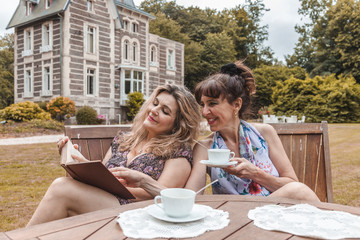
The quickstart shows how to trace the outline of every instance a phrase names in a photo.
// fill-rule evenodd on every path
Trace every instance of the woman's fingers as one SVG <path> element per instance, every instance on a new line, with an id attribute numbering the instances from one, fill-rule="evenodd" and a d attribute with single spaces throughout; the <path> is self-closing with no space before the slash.
<path id="1" fill-rule="evenodd" d="M 58 149 L 60 155 L 62 150 L 62 149 L 68 140 L 69 140 L 67 136 L 66 136 L 62 138 L 57 142 L 57 145 Z"/>
<path id="2" fill-rule="evenodd" d="M 90 161 L 86 159 L 73 154 L 71 154 L 71 157 L 75 160 L 79 161 L 80 162 L 88 162 Z"/>

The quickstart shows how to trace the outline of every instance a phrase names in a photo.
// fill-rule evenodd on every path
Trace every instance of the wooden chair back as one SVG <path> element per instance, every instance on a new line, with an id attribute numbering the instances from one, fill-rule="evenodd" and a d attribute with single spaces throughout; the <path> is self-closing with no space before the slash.
<path id="1" fill-rule="evenodd" d="M 310 187 L 317 195 L 321 201 L 328 202 L 333 202 L 332 186 L 330 160 L 328 129 L 327 121 L 319 123 L 275 123 L 271 124 L 277 132 L 281 140 L 285 150 L 300 181 Z M 113 138 L 119 131 L 129 131 L 130 125 L 95 125 L 93 126 L 65 126 L 65 135 L 69 137 L 74 144 L 78 144 L 81 152 L 88 160 L 102 160 L 109 148 Z"/>
<path id="2" fill-rule="evenodd" d="M 82 153 L 84 157 L 90 160 L 102 160 L 107 152 L 115 135 L 120 131 L 130 131 L 130 125 L 71 125 L 69 126 L 65 126 L 65 135 L 69 137 L 73 144 L 78 144 L 80 152 Z"/>
<path id="3" fill-rule="evenodd" d="M 285 150 L 300 181 L 310 187 L 317 195 L 321 201 L 328 202 L 333 202 L 332 181 L 331 174 L 328 125 L 326 121 L 319 123 L 277 123 L 271 124 L 277 132 L 281 140 Z"/>

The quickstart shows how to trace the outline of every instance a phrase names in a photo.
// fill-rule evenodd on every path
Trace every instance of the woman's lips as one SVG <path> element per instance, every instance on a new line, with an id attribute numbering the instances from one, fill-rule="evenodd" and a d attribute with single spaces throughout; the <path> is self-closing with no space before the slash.
<path id="1" fill-rule="evenodd" d="M 152 122 L 157 122 L 152 116 L 148 115 L 148 120 Z"/>
<path id="2" fill-rule="evenodd" d="M 211 125 L 215 122 L 215 118 L 207 118 L 208 124 Z"/>

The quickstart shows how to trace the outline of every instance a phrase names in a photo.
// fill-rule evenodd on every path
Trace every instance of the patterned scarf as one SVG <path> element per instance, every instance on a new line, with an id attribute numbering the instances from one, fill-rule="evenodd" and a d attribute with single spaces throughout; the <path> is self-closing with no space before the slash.
<path id="1" fill-rule="evenodd" d="M 278 172 L 269 157 L 269 151 L 267 142 L 265 140 L 255 128 L 245 121 L 241 120 L 239 131 L 239 148 L 241 156 L 246 159 L 259 168 L 272 175 L 277 177 L 279 176 Z M 213 194 L 224 194 L 247 195 L 267 196 L 271 193 L 264 187 L 250 179 L 239 178 L 239 177 L 227 173 L 221 168 L 211 167 L 211 180 L 219 179 L 219 181 L 212 185 Z M 212 147 L 214 149 L 227 149 L 227 147 L 219 132 L 215 132 Z"/>

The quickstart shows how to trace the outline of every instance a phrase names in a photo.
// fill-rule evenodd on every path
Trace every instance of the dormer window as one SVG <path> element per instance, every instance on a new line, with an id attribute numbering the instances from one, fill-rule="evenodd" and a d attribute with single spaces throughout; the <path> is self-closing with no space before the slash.
<path id="1" fill-rule="evenodd" d="M 45 0 L 45 7 L 47 10 L 50 6 L 52 2 L 52 0 Z"/>
<path id="2" fill-rule="evenodd" d="M 93 0 L 87 0 L 87 10 L 88 12 L 92 12 L 93 10 L 93 6 L 94 8 L 93 4 L 94 6 Z"/>
<path id="3" fill-rule="evenodd" d="M 29 16 L 31 14 L 33 7 L 33 3 L 29 1 L 26 1 L 26 16 Z"/>

